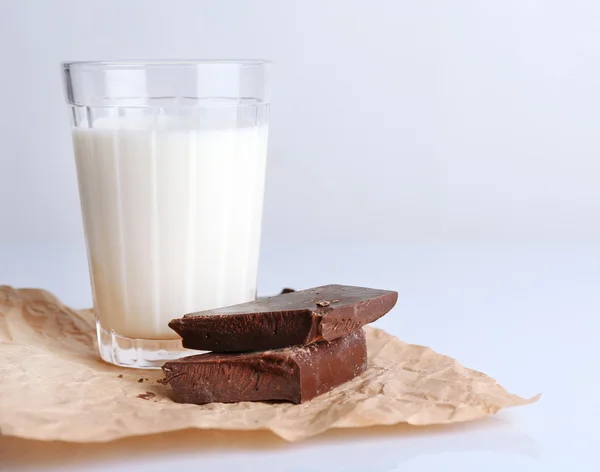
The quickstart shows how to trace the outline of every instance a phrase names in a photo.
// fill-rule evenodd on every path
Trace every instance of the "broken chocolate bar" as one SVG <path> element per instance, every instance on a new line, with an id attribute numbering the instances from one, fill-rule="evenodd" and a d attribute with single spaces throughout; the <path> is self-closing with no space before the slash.
<path id="1" fill-rule="evenodd" d="M 315 343 L 308 346 L 298 346 L 275 350 L 235 354 L 224 354 L 210 353 L 191 356 L 167 362 L 163 367 L 165 378 L 162 383 L 172 385 L 175 401 L 182 403 L 204 404 L 214 402 L 228 403 L 246 401 L 288 401 L 298 404 L 325 393 L 362 373 L 366 368 L 367 355 L 365 335 L 360 329 L 350 334 L 330 342 Z"/>
<path id="2" fill-rule="evenodd" d="M 296 345 L 305 345 L 320 341 L 331 341 L 354 331 L 380 318 L 393 308 L 397 300 L 398 292 L 340 285 L 329 285 L 306 290 L 293 292 L 238 305 L 190 314 L 170 322 L 169 326 L 183 338 L 183 344 L 185 348 L 218 352 L 239 352 L 281 348 Z"/>

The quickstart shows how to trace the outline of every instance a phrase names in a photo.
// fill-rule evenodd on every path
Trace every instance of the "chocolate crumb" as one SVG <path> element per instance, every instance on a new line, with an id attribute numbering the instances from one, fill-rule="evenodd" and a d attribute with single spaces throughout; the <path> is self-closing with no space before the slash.
<path id="1" fill-rule="evenodd" d="M 316 306 L 317 305 L 321 307 L 326 307 L 330 305 L 330 302 L 325 300 L 321 300 L 321 301 L 316 302 Z"/>
<path id="2" fill-rule="evenodd" d="M 138 381 L 138 383 L 143 383 L 144 379 L 142 378 L 141 377 Z"/>
<path id="3" fill-rule="evenodd" d="M 143 379 L 146 381 L 149 381 L 149 379 L 147 378 Z"/>
<path id="4" fill-rule="evenodd" d="M 157 395 L 151 392 L 145 392 L 147 393 L 137 395 L 137 399 L 138 398 L 146 400 L 150 400 L 156 396 Z"/>
<path id="5" fill-rule="evenodd" d="M 295 292 L 295 289 L 289 288 L 285 287 L 287 288 L 283 288 L 283 291 L 282 289 L 281 294 L 284 294 L 291 293 Z"/>
<path id="6" fill-rule="evenodd" d="M 120 374 L 116 377 L 121 378 L 123 378 L 123 376 L 124 375 Z"/>

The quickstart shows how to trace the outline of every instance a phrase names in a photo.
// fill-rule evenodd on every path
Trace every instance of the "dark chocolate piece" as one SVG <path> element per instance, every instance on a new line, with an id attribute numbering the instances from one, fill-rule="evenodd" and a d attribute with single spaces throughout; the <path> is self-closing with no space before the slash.
<path id="1" fill-rule="evenodd" d="M 137 399 L 138 398 L 146 400 L 150 400 L 156 396 L 156 394 L 151 392 L 145 392 L 147 393 L 137 395 Z"/>
<path id="2" fill-rule="evenodd" d="M 248 303 L 190 314 L 171 321 L 168 325 L 183 338 L 183 344 L 185 348 L 217 352 L 238 352 L 274 349 L 297 345 L 307 345 L 314 342 L 334 340 L 380 318 L 393 308 L 397 300 L 397 292 L 357 287 L 337 285 L 329 285 L 257 300 Z"/>
<path id="3" fill-rule="evenodd" d="M 214 402 L 230 403 L 245 401 L 287 401 L 298 404 L 327 392 L 361 374 L 366 369 L 367 353 L 364 331 L 359 330 L 330 342 L 315 343 L 308 346 L 298 346 L 275 350 L 235 354 L 225 354 L 211 353 L 196 355 L 166 362 L 163 368 L 165 375 L 164 384 L 170 384 L 173 389 L 175 402 L 184 403 L 204 404 Z"/>

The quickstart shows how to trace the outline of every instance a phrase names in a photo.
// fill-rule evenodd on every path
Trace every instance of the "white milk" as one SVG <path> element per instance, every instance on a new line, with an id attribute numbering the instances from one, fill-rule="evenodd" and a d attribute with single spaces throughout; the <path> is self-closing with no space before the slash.
<path id="1" fill-rule="evenodd" d="M 209 130 L 133 129 L 120 123 L 94 123 L 95 129 L 76 128 L 73 132 L 78 177 L 94 293 L 95 309 L 102 328 L 122 336 L 145 339 L 169 339 L 178 337 L 168 326 L 170 319 L 191 312 L 250 301 L 255 297 L 266 158 L 267 126 Z"/>

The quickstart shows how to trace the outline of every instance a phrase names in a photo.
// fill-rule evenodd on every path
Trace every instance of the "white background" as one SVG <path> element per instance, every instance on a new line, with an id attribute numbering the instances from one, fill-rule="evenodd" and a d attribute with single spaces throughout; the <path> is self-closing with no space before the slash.
<path id="1" fill-rule="evenodd" d="M 0 8 L 0 51 L 3 64 L 0 93 L 3 110 L 0 125 L 0 241 L 82 241 L 74 164 L 58 66 L 59 61 L 116 58 L 257 57 L 275 60 L 270 156 L 264 226 L 264 243 L 333 240 L 384 242 L 455 240 L 597 240 L 600 235 L 600 142 L 598 135 L 600 100 L 600 3 L 590 0 L 417 1 L 399 0 L 221 0 L 217 1 L 185 0 L 2 0 Z"/>
<path id="2" fill-rule="evenodd" d="M 300 288 L 334 282 L 398 289 L 399 306 L 378 325 L 407 341 L 429 345 L 497 378 L 508 389 L 524 396 L 545 393 L 538 404 L 502 413 L 497 419 L 446 429 L 387 428 L 333 434 L 291 447 L 266 434 L 234 435 L 189 432 L 97 446 L 38 443 L 0 437 L 0 470 L 163 470 L 169 468 L 303 472 L 392 471 L 411 465 L 416 470 L 598 470 L 597 427 L 600 419 L 597 333 L 600 308 L 600 139 L 600 2 L 589 0 L 387 0 L 195 0 L 0 0 L 0 104 L 0 284 L 45 287 L 73 306 L 88 306 L 91 302 L 70 137 L 58 66 L 59 61 L 126 58 L 259 57 L 276 61 L 260 281 L 261 293 L 273 293 L 285 285 Z"/>

